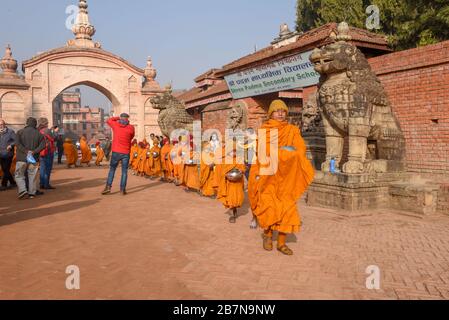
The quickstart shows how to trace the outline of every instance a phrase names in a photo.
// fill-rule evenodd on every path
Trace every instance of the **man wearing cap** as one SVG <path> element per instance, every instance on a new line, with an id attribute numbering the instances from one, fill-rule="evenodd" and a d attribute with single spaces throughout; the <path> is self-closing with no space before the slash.
<path id="1" fill-rule="evenodd" d="M 258 147 L 257 159 L 251 167 L 249 182 L 248 193 L 253 213 L 257 218 L 260 227 L 264 229 L 263 238 L 263 248 L 268 251 L 273 250 L 273 231 L 278 231 L 277 248 L 283 255 L 293 255 L 293 251 L 286 244 L 286 235 L 300 231 L 301 221 L 297 208 L 297 202 L 312 182 L 315 170 L 306 156 L 306 146 L 297 126 L 287 123 L 288 107 L 282 100 L 274 100 L 271 105 L 268 112 L 269 120 L 263 124 L 262 129 L 266 132 L 260 131 L 259 134 L 266 134 L 266 144 Z M 271 150 L 277 141 L 277 150 Z M 264 154 L 262 150 L 269 151 Z M 269 139 L 275 139 L 272 143 Z"/>
<path id="2" fill-rule="evenodd" d="M 104 195 L 110 194 L 116 170 L 120 161 L 122 164 L 122 172 L 120 186 L 121 195 L 126 195 L 127 176 L 130 158 L 131 143 L 135 135 L 135 128 L 129 122 L 129 114 L 124 113 L 117 117 L 110 118 L 107 122 L 113 132 L 112 151 L 112 155 L 110 163 L 110 169 L 107 182 L 105 189 L 102 193 Z"/>

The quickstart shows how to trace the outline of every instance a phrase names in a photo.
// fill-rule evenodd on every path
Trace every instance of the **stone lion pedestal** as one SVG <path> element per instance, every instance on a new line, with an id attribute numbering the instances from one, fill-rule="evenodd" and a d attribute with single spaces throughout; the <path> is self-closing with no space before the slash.
<path id="1" fill-rule="evenodd" d="M 379 209 L 390 209 L 399 211 L 416 216 L 427 216 L 437 213 L 437 207 L 439 186 L 428 181 L 419 181 L 410 173 L 401 172 L 387 173 L 364 174 L 326 173 L 317 170 L 315 180 L 309 188 L 306 199 L 307 205 L 312 206 L 337 209 L 343 214 L 356 216 L 362 214 L 368 210 Z"/>
<path id="2" fill-rule="evenodd" d="M 393 184 L 407 179 L 408 175 L 404 173 L 353 174 L 339 173 L 332 174 L 318 171 L 313 184 L 309 187 L 306 201 L 309 206 L 326 207 L 340 209 L 349 213 L 371 209 L 386 208 L 391 207 L 390 202 L 390 189 Z"/>

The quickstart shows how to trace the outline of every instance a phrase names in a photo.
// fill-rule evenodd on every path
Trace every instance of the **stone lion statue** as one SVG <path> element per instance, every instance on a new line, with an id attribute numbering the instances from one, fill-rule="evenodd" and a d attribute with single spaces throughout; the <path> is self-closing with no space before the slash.
<path id="1" fill-rule="evenodd" d="M 318 95 L 318 105 L 322 115 L 326 139 L 326 160 L 321 167 L 323 171 L 328 172 L 331 159 L 335 158 L 336 162 L 340 165 L 343 158 L 344 142 L 348 141 L 348 161 L 341 166 L 344 173 L 353 173 L 402 171 L 404 167 L 405 142 L 403 134 L 393 112 L 384 88 L 377 77 L 371 69 L 369 64 L 363 53 L 352 44 L 345 41 L 350 39 L 349 28 L 345 22 L 339 25 L 339 34 L 336 38 L 337 41 L 319 49 L 314 50 L 310 58 L 317 72 L 321 74 Z"/>
<path id="2" fill-rule="evenodd" d="M 159 124 L 161 131 L 164 136 L 169 137 L 174 130 L 179 129 L 184 129 L 193 132 L 193 117 L 187 113 L 185 109 L 185 105 L 173 96 L 171 90 L 167 88 L 167 91 L 161 94 L 157 95 L 150 100 L 153 108 L 159 110 L 158 124 Z"/>

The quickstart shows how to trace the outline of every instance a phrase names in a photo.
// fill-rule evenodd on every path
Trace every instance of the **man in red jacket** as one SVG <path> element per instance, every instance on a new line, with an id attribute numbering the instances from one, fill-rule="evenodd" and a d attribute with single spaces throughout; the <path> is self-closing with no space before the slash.
<path id="1" fill-rule="evenodd" d="M 129 124 L 129 114 L 124 113 L 117 117 L 110 118 L 107 123 L 113 131 L 112 154 L 109 173 L 106 187 L 102 194 L 105 195 L 110 194 L 116 170 L 120 161 L 122 164 L 122 173 L 120 187 L 122 195 L 126 195 L 126 189 L 128 174 L 128 170 L 130 159 L 131 142 L 135 135 L 135 127 Z"/>

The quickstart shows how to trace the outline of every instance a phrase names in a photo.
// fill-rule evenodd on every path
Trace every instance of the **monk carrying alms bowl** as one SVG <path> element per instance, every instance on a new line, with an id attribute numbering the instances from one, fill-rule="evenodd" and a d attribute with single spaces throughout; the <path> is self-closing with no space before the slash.
<path id="1" fill-rule="evenodd" d="M 270 119 L 260 128 L 265 130 L 266 137 L 264 149 L 259 146 L 258 150 L 270 150 L 261 162 L 262 154 L 258 154 L 257 161 L 251 167 L 248 190 L 249 199 L 253 213 L 257 218 L 260 227 L 264 229 L 263 238 L 263 248 L 268 251 L 273 251 L 273 232 L 278 231 L 277 250 L 286 255 L 293 255 L 293 251 L 286 245 L 287 234 L 297 233 L 300 229 L 301 221 L 296 204 L 314 179 L 314 170 L 306 155 L 306 146 L 297 126 L 291 125 L 287 122 L 288 108 L 282 100 L 274 100 L 270 106 L 268 113 Z M 271 150 L 270 138 L 277 137 L 278 146 L 277 150 Z M 277 151 L 277 157 L 272 153 Z"/>

